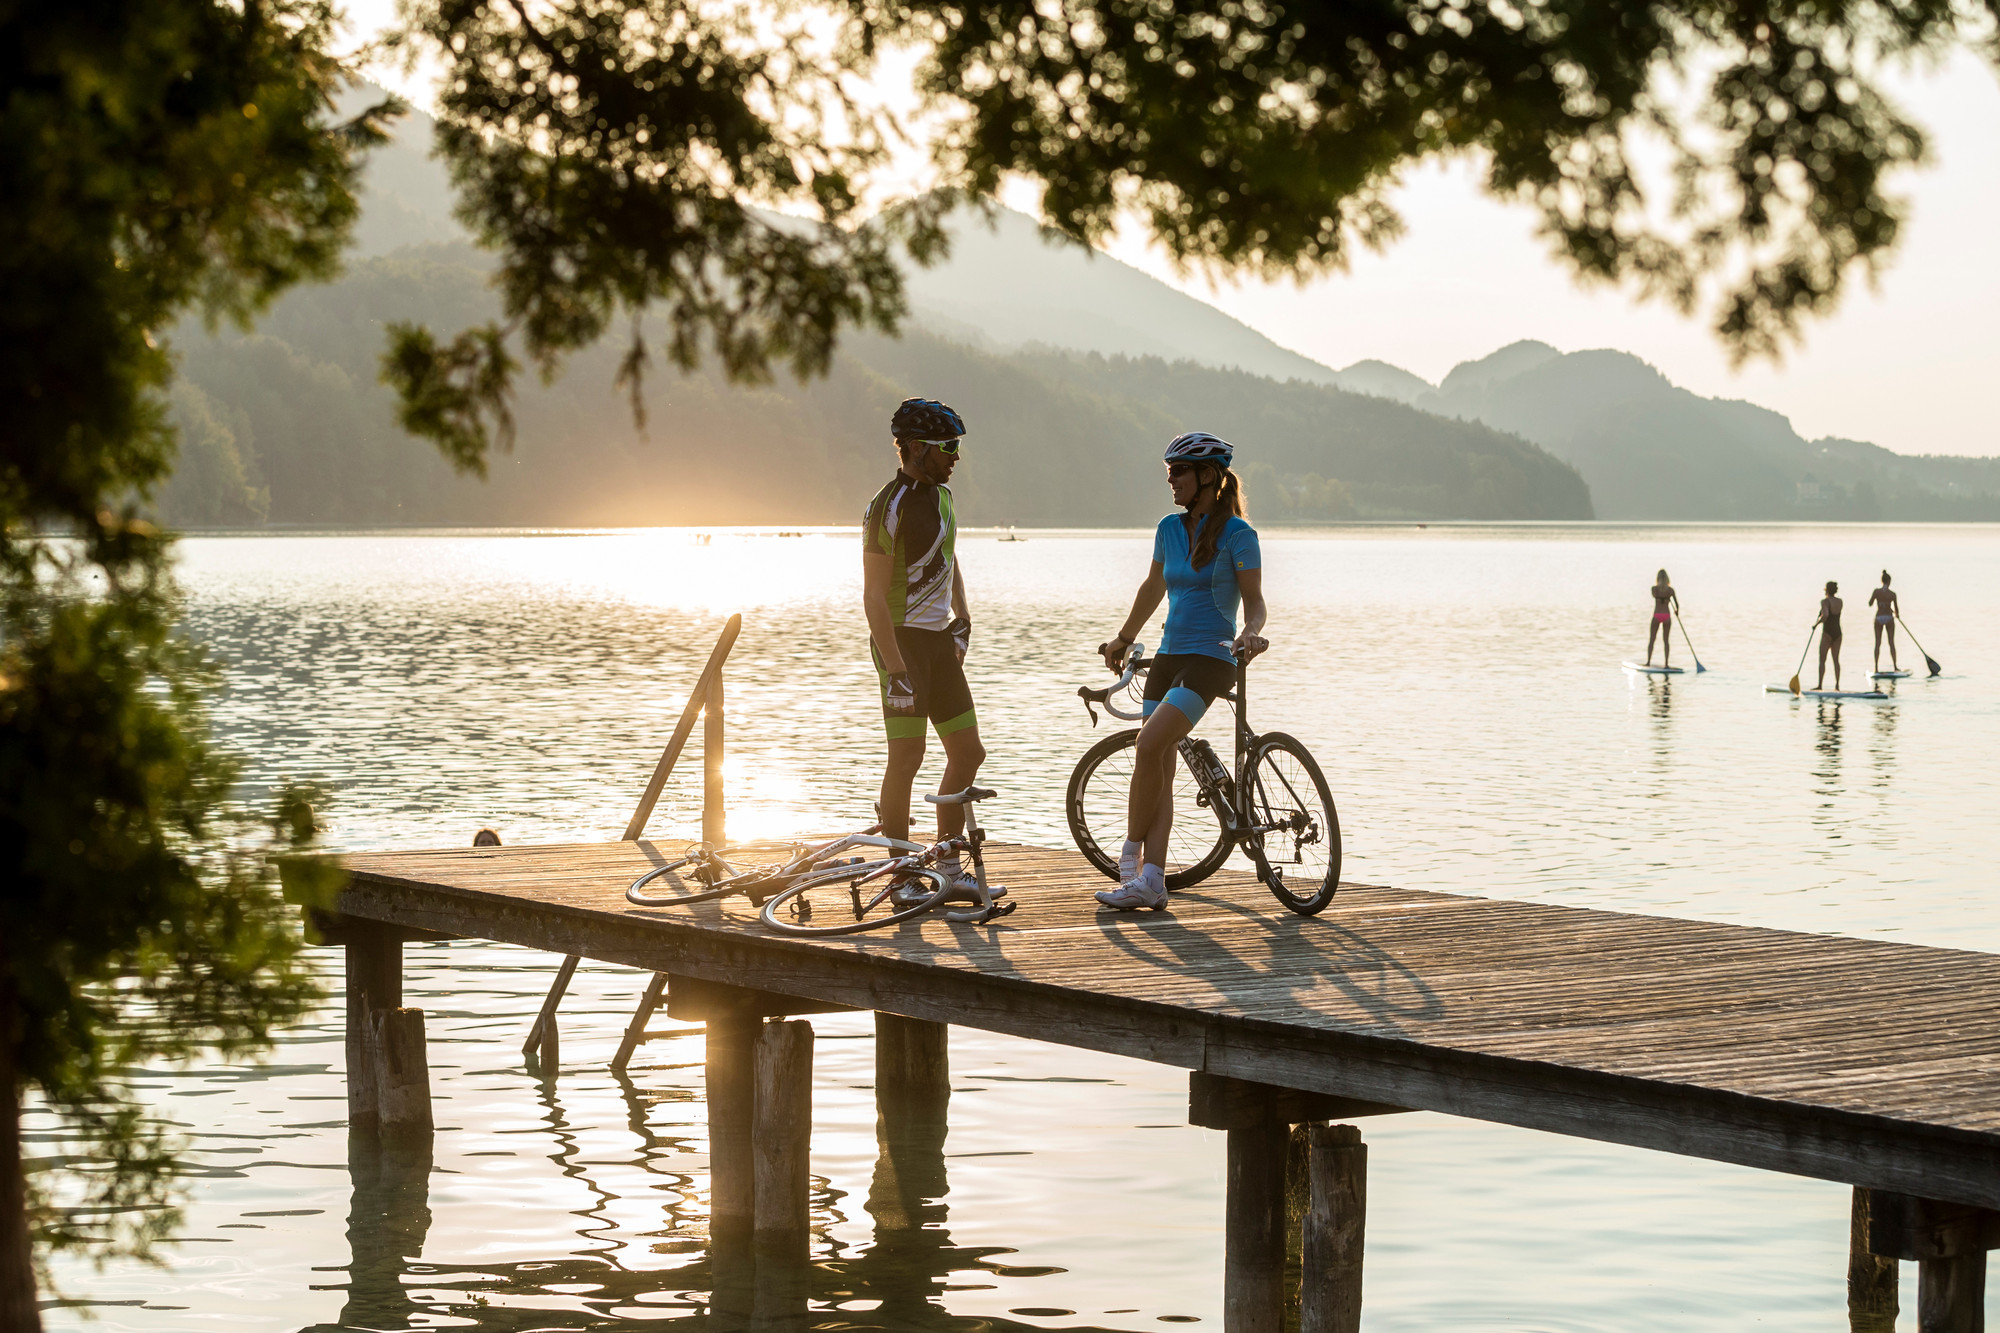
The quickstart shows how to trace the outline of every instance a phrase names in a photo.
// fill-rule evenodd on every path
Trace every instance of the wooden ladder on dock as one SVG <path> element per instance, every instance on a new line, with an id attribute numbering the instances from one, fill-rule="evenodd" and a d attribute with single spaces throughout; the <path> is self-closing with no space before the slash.
<path id="1" fill-rule="evenodd" d="M 722 668 L 741 630 L 741 613 L 729 616 L 621 838 L 626 842 L 641 838 L 699 716 L 703 723 L 703 767 L 702 841 L 718 849 L 726 843 L 723 765 L 725 753 L 725 713 Z M 560 1069 L 560 1044 L 556 1014 L 581 958 L 571 954 L 564 959 L 521 1049 L 544 1077 L 554 1077 Z M 609 1068 L 623 1073 L 638 1046 L 646 1041 L 701 1030 L 693 1027 L 652 1032 L 649 1025 L 665 996 L 668 979 L 665 973 L 655 973 L 649 980 Z"/>

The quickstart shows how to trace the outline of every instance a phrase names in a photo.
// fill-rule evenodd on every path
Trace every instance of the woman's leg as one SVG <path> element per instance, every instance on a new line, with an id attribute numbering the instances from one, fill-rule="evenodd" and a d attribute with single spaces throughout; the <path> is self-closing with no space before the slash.
<path id="1" fill-rule="evenodd" d="M 1144 724 L 1134 748 L 1134 768 L 1128 807 L 1128 840 L 1145 842 L 1145 862 L 1162 867 L 1172 820 L 1172 789 L 1178 742 L 1188 734 L 1193 723 L 1174 705 L 1161 702 Z"/>
<path id="2" fill-rule="evenodd" d="M 1892 670 L 1900 670 L 1898 659 L 1896 640 L 1896 624 L 1893 619 L 1886 624 L 1888 644 L 1892 660 Z"/>
<path id="3" fill-rule="evenodd" d="M 1819 641 L 1818 656 L 1818 677 L 1815 688 L 1824 689 L 1827 656 L 1835 641 L 1829 639 L 1826 635 L 1822 634 Z"/>
<path id="4" fill-rule="evenodd" d="M 1878 619 L 1874 623 L 1872 669 L 1876 671 L 1880 669 L 1880 655 L 1885 625 Z"/>
<path id="5" fill-rule="evenodd" d="M 1647 652 L 1645 662 L 1650 667 L 1655 644 L 1661 627 L 1656 617 L 1650 623 Z"/>
<path id="6" fill-rule="evenodd" d="M 1835 638 L 1831 644 L 1831 651 L 1834 668 L 1835 686 L 1837 692 L 1841 687 L 1840 682 L 1841 672 L 1840 657 L 1841 639 Z"/>

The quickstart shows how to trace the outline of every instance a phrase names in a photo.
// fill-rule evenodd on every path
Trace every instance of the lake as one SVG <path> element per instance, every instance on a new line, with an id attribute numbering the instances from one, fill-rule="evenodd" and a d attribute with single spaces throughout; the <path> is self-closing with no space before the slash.
<path id="1" fill-rule="evenodd" d="M 1299 735 L 1321 759 L 1340 807 L 1349 880 L 1981 949 L 2000 950 L 2000 897 L 1992 872 L 2000 701 L 1986 690 L 2000 642 L 2000 527 L 1402 525 L 1264 534 L 1272 651 L 1251 672 L 1252 720 Z M 219 731 L 247 761 L 250 797 L 289 777 L 325 784 L 330 845 L 369 849 L 464 845 L 490 825 L 510 844 L 617 838 L 724 618 L 741 610 L 745 627 L 728 665 L 730 834 L 742 838 L 864 823 L 878 782 L 879 714 L 860 612 L 857 534 L 665 531 L 366 533 L 190 538 L 182 548 L 189 626 L 227 667 Z M 605 1067 L 646 976 L 586 964 L 562 1010 L 564 1074 L 551 1083 L 527 1075 L 518 1049 L 559 959 L 514 948 L 459 942 L 406 947 L 406 1002 L 427 1011 L 438 1130 L 431 1170 L 388 1190 L 347 1152 L 338 951 L 323 952 L 334 1003 L 284 1037 L 269 1064 L 149 1072 L 145 1094 L 190 1140 L 188 1222 L 159 1266 L 62 1264 L 51 1327 L 111 1330 L 593 1329 L 704 1316 L 706 1159 L 698 1034 L 646 1044 L 623 1079 Z M 879 1244 L 866 1203 L 875 1153 L 868 1016 L 816 1017 L 814 1258 L 853 1289 L 816 1317 L 824 1329 L 1137 1329 L 1220 1320 L 1223 1135 L 1187 1127 L 1184 1071 L 958 1029 L 952 1033 L 953 1099 L 944 1183 L 922 1246 Z M 1371 1164 L 1364 1324 L 1371 1330 L 1719 1330 L 1844 1328 L 1846 1187 L 1419 1113 L 1362 1122 Z M 1034 533 L 960 538 L 976 630 L 968 666 L 999 799 L 981 809 L 996 837 L 1067 847 L 1061 788 L 1094 733 L 1073 689 L 1100 676 L 1091 648 L 1115 632 L 1151 550 L 1145 532 Z M 1845 680 L 1866 680 L 1869 593 L 1885 566 L 1942 674 L 1895 682 L 1890 702 L 1805 703 L 1763 692 L 1795 670 L 1826 578 L 1848 599 Z M 1652 576 L 1670 570 L 1706 673 L 1660 680 L 1620 670 L 1644 651 Z M 699 832 L 699 767 L 689 757 L 654 815 L 656 840 Z M 1915 1266 L 1905 1264 L 1903 1328 L 1914 1328 Z"/>

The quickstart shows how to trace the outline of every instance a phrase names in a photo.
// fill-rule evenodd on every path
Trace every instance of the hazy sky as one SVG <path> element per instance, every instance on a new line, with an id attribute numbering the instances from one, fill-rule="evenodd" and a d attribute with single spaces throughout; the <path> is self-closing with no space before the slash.
<path id="1" fill-rule="evenodd" d="M 1279 343 L 1337 368 L 1369 357 L 1396 364 L 1435 382 L 1456 364 L 1521 339 L 1538 339 L 1565 351 L 1610 347 L 1636 353 L 1678 383 L 1705 395 L 1745 399 L 1786 413 L 1803 436 L 1837 435 L 1873 441 L 1905 453 L 2000 454 L 2000 200 L 2000 85 L 1989 66 L 1961 54 L 1941 68 L 1909 71 L 1891 84 L 1904 109 L 1931 133 L 1933 164 L 1891 183 L 1914 204 L 1900 247 L 1873 291 L 1858 284 L 1835 315 L 1809 326 L 1806 342 L 1778 366 L 1754 362 L 1738 372 L 1701 320 L 1683 318 L 1664 305 L 1638 305 L 1616 290 L 1582 289 L 1533 234 L 1534 215 L 1483 196 L 1467 162 L 1413 171 L 1396 198 L 1409 229 L 1385 254 L 1361 256 L 1350 273 L 1299 286 L 1253 282 L 1214 286 L 1202 278 L 1180 278 L 1138 239 L 1122 239 L 1110 252 L 1233 314 Z M 391 0 L 363 0 L 349 7 L 359 27 L 380 23 L 392 14 Z"/>

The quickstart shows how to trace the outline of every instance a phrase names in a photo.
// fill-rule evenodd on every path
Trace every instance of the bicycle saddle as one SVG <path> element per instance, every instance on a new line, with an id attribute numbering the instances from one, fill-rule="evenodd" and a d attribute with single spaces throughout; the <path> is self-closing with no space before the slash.
<path id="1" fill-rule="evenodd" d="M 962 804 L 981 801 L 996 796 L 997 790 L 971 786 L 958 793 L 946 795 L 926 795 L 923 799 L 934 804 Z"/>

